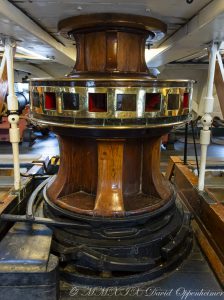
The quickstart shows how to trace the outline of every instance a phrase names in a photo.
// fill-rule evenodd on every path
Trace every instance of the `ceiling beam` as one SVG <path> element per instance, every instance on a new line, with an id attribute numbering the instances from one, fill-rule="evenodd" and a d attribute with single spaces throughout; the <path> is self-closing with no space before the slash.
<path id="1" fill-rule="evenodd" d="M 195 53 L 200 51 L 207 46 L 207 44 L 214 40 L 219 41 L 224 39 L 224 0 L 213 0 L 206 6 L 201 10 L 187 23 L 183 26 L 170 37 L 166 40 L 156 49 L 152 49 L 150 54 L 150 50 L 146 51 L 146 57 L 148 65 L 152 67 L 157 67 L 182 58 L 187 57 Z"/>
<path id="2" fill-rule="evenodd" d="M 180 62 L 182 63 L 177 63 L 167 64 L 165 67 L 166 69 L 171 70 L 177 70 L 175 69 L 184 70 L 207 70 L 208 68 L 208 64 L 206 63 L 194 63 L 188 62 L 190 63 L 186 63 Z M 164 67 L 162 66 L 158 68 L 160 69 L 159 70 Z"/>
<path id="3" fill-rule="evenodd" d="M 14 69 L 20 71 L 24 72 L 29 73 L 31 74 L 31 78 L 35 78 L 33 77 L 40 78 L 52 78 L 52 76 L 46 72 L 41 69 L 36 65 L 35 66 L 27 63 L 19 62 L 14 62 Z"/>
<path id="4" fill-rule="evenodd" d="M 57 40 L 44 30 L 23 12 L 7 0 L 0 0 L 0 14 L 13 23 L 20 27 L 26 32 L 34 36 L 47 45 L 51 46 L 54 50 L 55 61 L 62 63 L 66 65 L 70 66 L 74 65 L 75 57 L 75 52 L 74 47 L 66 47 L 61 43 L 57 41 Z M 21 37 L 14 36 L 15 39 L 19 39 Z M 24 35 L 24 39 L 26 38 Z"/>
<path id="5" fill-rule="evenodd" d="M 214 81 L 218 98 L 223 118 L 224 116 L 224 83 L 222 75 L 219 64 L 220 63 L 216 62 L 216 66 L 215 73 Z"/>

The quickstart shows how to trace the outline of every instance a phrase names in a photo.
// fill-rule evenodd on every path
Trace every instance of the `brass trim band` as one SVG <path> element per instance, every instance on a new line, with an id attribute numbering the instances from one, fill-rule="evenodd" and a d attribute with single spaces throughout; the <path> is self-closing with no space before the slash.
<path id="1" fill-rule="evenodd" d="M 99 126 L 123 126 L 122 121 L 130 126 L 152 126 L 150 119 L 158 119 L 156 123 L 164 124 L 163 119 L 169 124 L 176 121 L 172 121 L 172 117 L 183 116 L 188 116 L 191 110 L 192 94 L 192 89 L 188 86 L 189 82 L 185 82 L 187 87 L 180 87 L 176 84 L 177 87 L 168 88 L 168 87 L 117 87 L 91 87 L 44 86 L 31 86 L 30 90 L 31 94 L 31 110 L 34 115 L 38 116 L 39 121 L 50 122 L 57 118 L 57 123 L 73 124 L 73 126 L 82 125 L 91 125 L 91 120 L 97 119 Z M 89 99 L 90 95 L 105 95 L 105 110 L 99 111 L 90 110 L 89 103 Z M 78 103 L 76 108 L 65 108 L 65 102 L 69 99 L 62 99 L 67 95 L 78 95 Z M 118 96 L 122 98 L 124 95 L 127 99 L 130 95 L 129 107 L 123 109 L 119 108 L 118 101 Z M 50 108 L 46 106 L 46 95 L 49 94 L 55 96 L 55 107 Z M 156 94 L 157 99 L 157 103 L 153 104 L 153 98 Z M 149 103 L 150 107 L 147 112 L 147 104 L 152 98 L 152 103 Z M 184 98 L 186 94 L 188 98 L 184 104 Z M 115 120 L 112 123 L 107 120 Z M 130 119 L 129 123 L 124 121 Z M 98 125 L 96 120 L 94 126 Z M 70 120 L 68 122 L 66 118 Z"/>

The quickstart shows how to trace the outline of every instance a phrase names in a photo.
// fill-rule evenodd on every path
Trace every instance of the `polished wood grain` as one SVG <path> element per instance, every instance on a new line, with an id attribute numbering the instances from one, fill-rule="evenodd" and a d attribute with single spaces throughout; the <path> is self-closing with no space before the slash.
<path id="1" fill-rule="evenodd" d="M 85 37 L 84 35 L 80 35 L 76 34 L 78 35 L 74 35 L 76 42 L 76 63 L 75 65 L 78 70 L 82 70 L 86 69 L 85 62 Z"/>
<path id="2" fill-rule="evenodd" d="M 207 258 L 215 274 L 222 285 L 223 287 L 224 283 L 224 266 L 219 256 L 213 247 L 211 242 L 204 233 L 199 226 L 196 221 L 193 221 L 192 223 L 192 227 L 197 240 L 203 252 Z"/>
<path id="3" fill-rule="evenodd" d="M 177 191 L 184 203 L 194 216 L 193 227 L 194 232 L 203 250 L 216 274 L 223 284 L 224 275 L 224 204 L 215 199 L 215 194 L 211 198 L 209 194 L 200 194 L 196 188 L 198 183 L 198 178 L 187 165 L 180 163 L 175 157 L 171 157 L 175 165 L 174 170 L 174 180 Z"/>
<path id="4" fill-rule="evenodd" d="M 88 72 L 95 71 L 104 71 L 106 67 L 106 51 L 107 53 L 106 46 L 106 36 L 105 32 L 95 32 L 91 33 L 85 34 L 85 47 L 84 58 L 85 64 L 84 62 L 85 69 L 78 69 L 75 67 L 77 71 L 90 71 Z"/>
<path id="5" fill-rule="evenodd" d="M 74 34 L 74 37 L 77 42 L 77 61 L 74 70 L 77 72 L 132 72 L 139 73 L 137 72 L 147 73 L 148 71 L 145 61 L 145 43 L 148 35 L 145 31 L 140 33 L 130 32 L 120 32 L 117 30 L 112 31 L 105 29 L 104 31 L 83 33 L 78 33 Z"/>
<path id="6" fill-rule="evenodd" d="M 154 18 L 141 16 L 121 14 L 112 14 L 108 13 L 104 14 L 99 14 L 83 15 L 70 18 L 60 21 L 58 26 L 61 34 L 74 39 L 76 43 L 77 53 L 76 63 L 73 74 L 76 72 L 116 72 L 148 73 L 148 69 L 145 62 L 145 50 L 146 40 L 154 38 L 158 32 L 165 34 L 167 27 L 164 23 Z"/>
<path id="7" fill-rule="evenodd" d="M 179 157 L 175 156 L 170 156 L 167 166 L 165 176 L 166 179 L 170 181 L 172 177 L 174 172 L 175 164 L 181 163 L 182 165 L 182 161 Z"/>
<path id="8" fill-rule="evenodd" d="M 94 209 L 104 215 L 108 213 L 111 214 L 111 212 L 124 211 L 123 195 L 122 190 L 122 184 L 123 162 L 123 141 L 111 140 L 98 140 L 98 177 L 97 192 Z"/>
<path id="9" fill-rule="evenodd" d="M 137 139 L 131 139 L 127 139 L 124 145 L 124 152 L 123 173 L 123 191 L 124 195 L 128 196 L 129 195 L 137 195 L 141 190 L 140 185 L 141 187 L 141 183 L 142 161 L 142 141 Z"/>
<path id="10" fill-rule="evenodd" d="M 168 180 L 165 179 L 160 170 L 160 153 L 161 137 L 156 137 L 149 140 L 146 140 L 143 145 L 143 162 L 142 185 L 142 189 L 143 193 L 152 195 L 152 196 L 160 198 L 166 201 L 168 201 L 173 194 L 173 190 Z"/>
<path id="11" fill-rule="evenodd" d="M 118 47 L 117 32 L 113 31 L 107 31 L 106 34 L 106 50 L 107 48 L 106 57 L 106 62 L 107 70 L 109 71 L 113 71 L 117 70 L 117 57 Z"/>
<path id="12" fill-rule="evenodd" d="M 47 190 L 48 197 L 55 203 L 63 208 L 77 213 L 93 215 L 112 216 L 117 213 L 121 216 L 125 214 L 136 214 L 156 210 L 169 200 L 173 194 L 173 189 L 171 184 L 164 177 L 160 171 L 160 138 L 151 138 L 143 139 L 139 138 L 131 139 L 108 139 L 68 137 L 60 135 L 59 139 L 61 154 L 61 162 L 58 174 L 54 181 L 50 184 Z"/>
<path id="13" fill-rule="evenodd" d="M 61 160 L 59 171 L 54 181 L 48 186 L 47 195 L 58 206 L 76 213 L 91 215 L 97 215 L 105 217 L 139 214 L 155 210 L 159 208 L 173 197 L 173 189 L 168 181 L 164 178 L 160 171 L 160 138 L 172 128 L 165 129 L 159 128 L 150 132 L 144 129 L 134 134 L 128 130 L 118 129 L 115 124 L 112 133 L 106 127 L 89 132 L 88 125 L 78 133 L 75 129 L 66 129 L 62 127 L 52 127 L 59 137 Z M 120 14 L 94 14 L 78 16 L 61 21 L 58 26 L 61 33 L 71 36 L 76 41 L 77 55 L 76 64 L 71 75 L 78 76 L 102 76 L 109 80 L 117 73 L 125 80 L 129 78 L 142 78 L 148 74 L 148 69 L 145 60 L 145 48 L 146 40 L 154 38 L 156 33 L 160 32 L 161 34 L 166 32 L 166 25 L 158 20 L 148 17 Z M 122 110 L 136 109 L 136 103 L 134 98 L 134 107 L 122 98 Z M 119 86 L 119 81 L 113 81 L 113 85 Z M 133 84 L 139 84 L 137 80 Z"/>
<path id="14" fill-rule="evenodd" d="M 60 34 L 68 38 L 70 36 L 75 32 L 87 32 L 92 31 L 92 32 L 96 31 L 96 28 L 115 27 L 120 29 L 125 28 L 125 29 L 129 28 L 137 30 L 143 30 L 148 31 L 150 35 L 154 36 L 154 31 L 165 34 L 167 31 L 167 25 L 161 21 L 152 17 L 135 15 L 126 14 L 118 13 L 97 13 L 95 14 L 89 14 L 71 17 L 60 21 L 58 27 Z"/>
<path id="15" fill-rule="evenodd" d="M 58 174 L 55 180 L 52 184 L 48 189 L 48 196 L 54 201 L 66 195 L 81 191 L 91 194 L 96 194 L 97 184 L 97 144 L 90 141 L 92 140 L 75 138 L 64 136 L 60 136 L 59 139 L 61 158 L 61 162 Z"/>
<path id="16" fill-rule="evenodd" d="M 122 72 L 128 71 L 131 72 L 146 72 L 149 70 L 148 69 L 145 62 L 145 41 L 146 43 L 147 34 L 146 33 L 138 34 L 134 33 L 118 32 L 118 54 L 117 59 L 118 63 L 118 67 L 117 69 Z M 143 43 L 144 47 L 141 47 Z"/>

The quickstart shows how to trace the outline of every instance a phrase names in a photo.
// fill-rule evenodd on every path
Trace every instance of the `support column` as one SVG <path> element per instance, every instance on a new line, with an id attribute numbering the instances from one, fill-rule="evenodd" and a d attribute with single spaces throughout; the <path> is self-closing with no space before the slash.
<path id="1" fill-rule="evenodd" d="M 211 48 L 210 58 L 209 62 L 207 90 L 207 95 L 204 100 L 204 113 L 205 113 L 201 120 L 201 122 L 203 126 L 203 128 L 200 133 L 201 154 L 199 174 L 198 189 L 203 192 L 204 188 L 205 173 L 207 154 L 207 148 L 210 143 L 210 138 L 211 134 L 210 127 L 212 123 L 212 117 L 210 114 L 213 110 L 214 97 L 213 96 L 213 90 L 215 71 L 216 60 L 218 51 L 218 44 L 214 43 Z"/>
<path id="2" fill-rule="evenodd" d="M 8 87 L 7 105 L 10 113 L 8 119 L 10 126 L 9 133 L 10 141 L 12 145 L 13 158 L 14 170 L 14 187 L 17 192 L 21 185 L 20 174 L 19 151 L 20 133 L 18 125 L 19 123 L 19 117 L 17 112 L 18 110 L 18 101 L 14 89 L 14 67 L 13 63 L 14 55 L 14 50 L 16 46 L 15 42 L 10 39 L 5 39 L 5 51 L 7 67 Z"/>

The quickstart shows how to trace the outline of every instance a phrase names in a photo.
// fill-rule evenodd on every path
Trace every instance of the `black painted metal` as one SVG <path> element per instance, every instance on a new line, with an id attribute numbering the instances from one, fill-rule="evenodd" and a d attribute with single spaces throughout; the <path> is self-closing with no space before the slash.
<path id="1" fill-rule="evenodd" d="M 84 126 L 88 127 L 95 126 L 117 126 L 116 130 L 105 131 L 106 133 L 126 136 L 128 130 L 122 129 L 122 126 L 142 126 L 142 128 L 131 128 L 131 132 L 143 135 L 147 134 L 148 136 L 152 133 L 151 129 L 147 129 L 147 125 L 154 125 L 160 128 L 153 128 L 156 130 L 164 130 L 160 127 L 166 126 L 164 127 L 172 127 L 174 123 L 178 123 L 185 122 L 190 120 L 189 114 L 185 114 L 187 115 L 161 117 L 153 118 L 128 118 L 124 119 L 116 118 L 117 119 L 111 118 L 75 118 L 75 124 L 78 126 L 73 128 L 72 127 L 72 132 L 83 131 L 85 137 L 91 130 L 91 135 L 91 136 L 95 136 L 100 130 L 95 128 L 92 130 L 84 129 L 77 127 L 79 126 Z M 58 127 L 53 123 L 58 123 L 59 125 L 63 124 L 74 125 L 74 117 L 64 116 L 57 116 L 40 114 L 33 112 L 32 115 L 35 120 L 41 119 L 44 123 L 46 121 L 49 128 L 54 127 Z M 62 126 L 62 127 L 64 131 L 64 127 Z M 69 128 L 66 128 L 67 131 Z M 143 127 L 146 126 L 146 128 Z"/>
<path id="2" fill-rule="evenodd" d="M 8 214 L 6 213 L 0 214 L 0 220 L 6 222 L 19 222 L 31 224 L 41 224 L 49 226 L 60 227 L 70 227 L 80 229 L 86 229 L 90 227 L 90 225 L 83 223 L 77 222 L 71 221 L 73 222 L 67 222 L 63 220 L 59 221 L 53 219 L 40 217 L 35 216 L 35 209 L 38 204 L 36 202 L 43 199 L 42 194 L 42 190 L 51 179 L 51 177 L 48 177 L 48 178 L 41 182 L 31 194 L 27 202 L 26 209 L 26 215 L 22 215 Z M 42 176 L 41 179 L 43 179 Z"/>
<path id="3" fill-rule="evenodd" d="M 66 80 L 64 78 L 60 80 L 50 80 L 50 81 L 38 79 L 39 80 L 32 80 L 32 86 L 45 87 L 106 87 L 115 87 L 113 86 L 120 87 L 151 87 L 164 88 L 162 87 L 169 88 L 186 87 L 191 88 L 194 81 L 182 80 L 179 81 L 175 80 L 163 80 L 153 79 L 149 76 L 147 77 L 143 77 L 142 74 L 135 74 L 135 78 L 130 78 L 128 73 L 117 73 L 117 77 L 110 77 L 104 80 L 100 77 L 98 73 L 91 72 L 91 77 L 89 73 L 90 72 L 84 73 L 82 71 L 82 75 L 86 78 L 82 80 L 79 79 L 80 76 L 78 72 L 76 72 L 77 76 L 74 75 Z"/>
<path id="4" fill-rule="evenodd" d="M 49 226 L 60 227 L 72 227 L 79 228 L 83 229 L 91 227 L 85 224 L 82 224 L 75 222 L 56 221 L 52 219 L 48 218 L 39 217 L 27 218 L 27 216 L 25 215 L 20 215 L 6 214 L 2 214 L 0 215 L 0 219 L 1 221 L 10 222 L 16 222 L 32 224 L 40 224 Z"/>
<path id="5" fill-rule="evenodd" d="M 195 138 L 194 126 L 193 121 L 192 119 L 190 123 L 191 123 L 192 134 L 194 147 L 194 149 L 196 162 L 198 175 L 199 177 L 199 166 L 198 159 L 197 150 Z"/>
<path id="6" fill-rule="evenodd" d="M 185 126 L 185 136 L 184 151 L 184 163 L 186 166 L 187 162 L 187 155 L 188 141 L 188 123 L 186 123 Z"/>
<path id="7" fill-rule="evenodd" d="M 16 300 L 20 299 L 27 300 L 35 300 L 39 299 L 46 300 L 55 300 L 59 298 L 58 262 L 58 258 L 50 253 L 52 234 L 51 230 L 45 226 L 41 225 L 34 225 L 20 224 L 16 223 L 9 231 L 0 243 L 0 298 L 6 300 Z"/>
<path id="8" fill-rule="evenodd" d="M 88 279 L 88 284 L 117 285 L 122 285 L 154 279 L 164 273 L 172 270 L 187 256 L 190 251 L 192 242 L 192 235 L 189 224 L 190 220 L 189 215 L 183 212 L 175 203 L 175 193 L 170 201 L 162 207 L 156 211 L 122 217 L 115 216 L 105 218 L 97 216 L 86 216 L 67 211 L 55 205 L 47 198 L 46 191 L 46 185 L 50 178 L 44 181 L 34 190 L 29 199 L 27 205 L 26 215 L 15 215 L 1 214 L 1 220 L 8 221 L 30 223 L 23 226 L 37 226 L 37 224 L 43 224 L 53 229 L 54 235 L 52 246 L 52 250 L 67 267 L 61 270 L 67 280 L 77 282 L 86 275 Z M 35 216 L 35 209 L 38 204 L 38 200 L 43 199 L 44 195 L 44 210 L 45 218 Z M 75 271 L 67 272 L 68 266 L 71 270 L 71 266 L 75 267 Z M 109 278 L 103 278 L 105 272 Z M 45 188 L 42 196 L 42 189 Z M 89 276 L 89 272 L 93 275 Z"/>
<path id="9" fill-rule="evenodd" d="M 67 222 L 72 220 L 90 224 L 91 228 L 84 230 L 73 228 L 60 227 L 54 228 L 54 237 L 52 245 L 52 251 L 58 255 L 63 265 L 61 269 L 61 276 L 66 280 L 75 283 L 80 283 L 85 279 L 85 284 L 106 286 L 121 285 L 140 282 L 153 279 L 176 268 L 179 264 L 190 252 L 192 241 L 192 234 L 189 226 L 190 220 L 190 216 L 183 212 L 181 208 L 177 208 L 174 198 L 170 203 L 154 212 L 141 214 L 136 216 L 127 216 L 124 218 L 118 218 L 114 217 L 108 218 L 85 216 L 72 213 L 57 207 L 46 198 L 44 208 L 44 214 L 49 218 L 59 221 L 63 220 Z M 109 278 L 104 278 L 104 274 L 108 274 Z"/>

